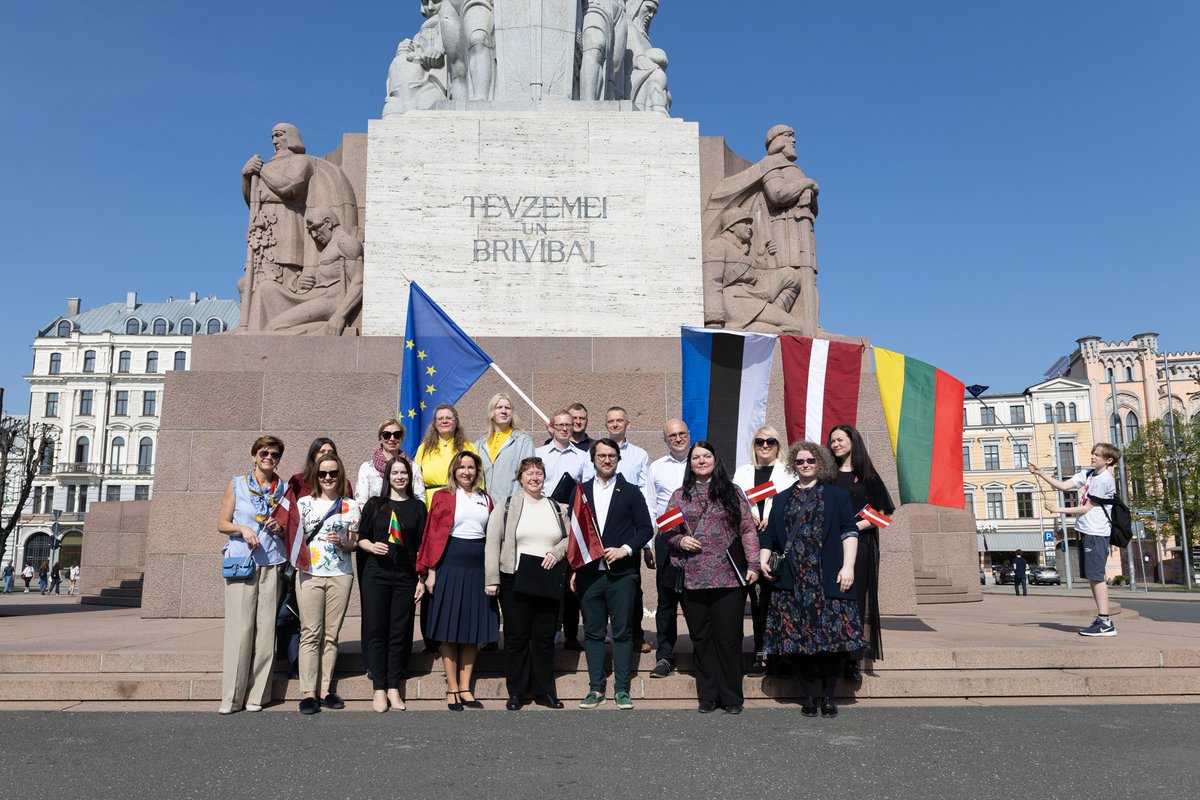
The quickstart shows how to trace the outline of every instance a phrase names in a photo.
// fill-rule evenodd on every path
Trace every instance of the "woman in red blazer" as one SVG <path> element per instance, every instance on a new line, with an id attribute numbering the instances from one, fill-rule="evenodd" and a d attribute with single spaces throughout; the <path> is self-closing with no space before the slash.
<path id="1" fill-rule="evenodd" d="M 484 559 L 487 522 L 493 507 L 492 499 L 482 490 L 483 473 L 481 458 L 473 452 L 463 451 L 451 458 L 446 487 L 434 493 L 417 562 L 417 570 L 431 596 L 428 637 L 440 642 L 447 685 L 447 706 L 452 711 L 483 707 L 470 690 L 478 644 L 498 641 L 499 635 L 499 616 L 495 599 L 486 595 Z"/>

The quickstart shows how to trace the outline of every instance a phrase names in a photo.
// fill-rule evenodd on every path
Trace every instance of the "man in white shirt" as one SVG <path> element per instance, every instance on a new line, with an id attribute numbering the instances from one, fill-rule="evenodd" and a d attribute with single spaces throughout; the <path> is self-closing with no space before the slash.
<path id="1" fill-rule="evenodd" d="M 553 414 L 547 428 L 552 437 L 549 442 L 535 450 L 535 455 L 541 458 L 545 466 L 545 485 L 552 494 L 564 476 L 568 475 L 577 483 L 583 483 L 585 468 L 590 464 L 587 452 L 577 448 L 573 441 L 573 418 L 570 410 L 561 410 Z M 580 614 L 577 596 L 565 585 L 562 606 L 562 628 L 564 649 L 578 651 L 583 649 L 578 639 L 578 631 Z M 551 494 L 558 502 L 570 504 L 571 497 Z M 584 411 L 584 422 L 586 426 L 586 411 Z"/>
<path id="2" fill-rule="evenodd" d="M 657 649 L 655 666 L 650 673 L 651 678 L 668 677 L 674 669 L 674 649 L 677 639 L 677 619 L 680 597 L 676 590 L 676 571 L 670 567 L 667 548 L 657 536 L 653 556 L 656 562 L 656 580 L 658 596 L 656 615 Z M 682 419 L 667 420 L 663 429 L 663 440 L 668 448 L 668 454 L 654 461 L 650 467 L 650 486 L 655 499 L 654 514 L 656 518 L 667 511 L 671 495 L 682 486 L 690 445 L 690 432 Z"/>

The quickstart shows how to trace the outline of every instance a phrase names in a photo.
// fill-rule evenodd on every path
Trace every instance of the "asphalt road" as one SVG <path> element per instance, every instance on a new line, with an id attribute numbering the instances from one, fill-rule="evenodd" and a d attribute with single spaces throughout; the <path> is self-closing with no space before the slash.
<path id="1" fill-rule="evenodd" d="M 680 711 L 407 713 L 325 712 L 308 719 L 297 714 L 103 713 L 0 712 L 0 786 L 38 786 L 57 798 L 119 798 L 137 800 L 236 797 L 297 797 L 323 800 L 406 797 L 535 800 L 610 798 L 955 798 L 1010 795 L 1005 787 L 1037 781 L 1035 795 L 1056 800 L 1172 796 L 1195 781 L 1195 754 L 1200 751 L 1200 705 L 1110 706 L 845 709 L 837 720 L 801 718 L 796 709 L 749 709 L 741 717 Z"/>
<path id="2" fill-rule="evenodd" d="M 1168 622 L 1181 622 L 1200 623 L 1200 602 L 1176 601 L 1164 599 L 1137 599 L 1128 594 L 1118 597 L 1112 597 L 1122 606 L 1137 612 L 1144 617 L 1155 621 Z"/>

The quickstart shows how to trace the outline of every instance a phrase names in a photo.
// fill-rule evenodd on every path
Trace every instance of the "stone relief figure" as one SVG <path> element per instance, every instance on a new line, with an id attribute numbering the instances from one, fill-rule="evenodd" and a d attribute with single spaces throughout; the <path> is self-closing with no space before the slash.
<path id="1" fill-rule="evenodd" d="M 442 0 L 438 15 L 440 32 L 449 74 L 449 97 L 456 100 L 487 101 L 493 99 L 495 83 L 496 61 L 495 27 L 493 0 Z"/>
<path id="2" fill-rule="evenodd" d="M 705 324 L 712 327 L 768 332 L 801 333 L 798 323 L 779 302 L 799 286 L 799 270 L 779 266 L 775 259 L 779 251 L 774 242 L 767 240 L 758 248 L 754 242 L 754 219 L 752 213 L 732 207 L 722 212 L 719 218 L 719 234 L 705 242 L 703 252 L 703 275 L 705 306 Z"/>
<path id="3" fill-rule="evenodd" d="M 421 0 L 421 13 L 427 19 L 415 36 L 401 41 L 389 69 L 387 81 L 387 97 L 382 114 L 384 118 L 402 114 L 408 111 L 431 109 L 437 102 L 447 99 L 446 54 L 442 42 L 439 12 L 443 0 Z"/>
<path id="4" fill-rule="evenodd" d="M 631 79 L 631 101 L 635 111 L 651 111 L 669 115 L 672 100 L 668 87 L 666 72 L 668 64 L 666 53 L 658 48 L 652 48 L 634 58 Z"/>
<path id="5" fill-rule="evenodd" d="M 581 37 L 581 58 L 579 76 L 579 94 L 581 100 L 606 100 L 623 99 L 625 82 L 623 77 L 629 32 L 626 20 L 626 6 L 624 0 L 584 0 Z"/>
<path id="6" fill-rule="evenodd" d="M 781 293 L 773 303 L 791 316 L 791 326 L 804 335 L 814 335 L 819 332 L 819 306 L 816 282 L 817 267 L 814 222 L 817 212 L 818 185 L 794 163 L 797 159 L 794 129 L 785 125 L 776 125 L 766 135 L 767 155 L 753 166 L 720 182 L 711 194 L 705 213 L 705 240 L 720 236 L 723 232 L 714 226 L 723 211 L 736 208 L 749 210 L 757 226 L 777 246 L 776 261 L 779 269 L 797 270 L 799 282 Z M 737 327 L 737 320 L 725 322 L 726 327 Z"/>
<path id="7" fill-rule="evenodd" d="M 268 162 L 254 154 L 242 168 L 242 193 L 250 209 L 246 270 L 238 285 L 241 298 L 241 331 L 286 331 L 294 333 L 342 333 L 350 319 L 331 320 L 332 314 L 353 286 L 350 280 L 337 287 L 329 282 L 329 269 L 321 270 L 330 255 L 323 254 L 331 241 L 339 243 L 334 252 L 346 252 L 344 238 L 360 241 L 358 209 L 354 191 L 342 170 L 324 159 L 308 156 L 296 126 L 284 122 L 274 126 L 271 136 L 275 154 Z M 306 214 L 311 209 L 321 209 L 341 236 L 331 235 L 326 243 L 309 232 Z M 358 300 L 361 304 L 361 276 L 358 282 Z M 339 302 L 329 302 L 334 295 Z"/>

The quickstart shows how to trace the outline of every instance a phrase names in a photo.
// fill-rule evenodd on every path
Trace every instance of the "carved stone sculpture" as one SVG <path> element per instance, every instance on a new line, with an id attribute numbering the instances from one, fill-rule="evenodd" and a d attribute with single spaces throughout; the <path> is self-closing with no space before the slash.
<path id="1" fill-rule="evenodd" d="M 751 216 L 756 229 L 776 246 L 775 261 L 779 270 L 795 270 L 796 279 L 771 302 L 787 314 L 791 331 L 811 336 L 819 332 L 819 307 L 816 283 L 817 266 L 814 221 L 817 214 L 818 185 L 794 163 L 797 159 L 794 129 L 785 125 L 778 125 L 769 130 L 766 137 L 767 156 L 751 167 L 722 181 L 712 192 L 705 211 L 705 242 L 722 236 L 725 230 L 718 225 L 725 211 L 736 209 Z M 735 328 L 743 326 L 740 318 L 721 319 L 723 313 L 717 308 L 709 309 L 710 294 L 706 294 L 706 324 Z M 782 324 L 776 330 L 786 330 Z"/>
<path id="2" fill-rule="evenodd" d="M 386 118 L 414 110 L 427 110 L 448 97 L 446 70 L 446 56 L 442 41 L 439 11 L 443 0 L 421 0 L 421 13 L 427 19 L 415 36 L 401 41 L 389 69 L 387 83 L 387 95 L 382 116 Z"/>
<path id="3" fill-rule="evenodd" d="M 669 115 L 672 100 L 668 87 L 666 72 L 668 64 L 666 53 L 658 48 L 652 48 L 634 58 L 631 79 L 631 91 L 630 98 L 635 111 L 651 111 Z"/>
<path id="4" fill-rule="evenodd" d="M 733 329 L 769 332 L 802 333 L 797 323 L 780 304 L 781 299 L 799 286 L 799 270 L 779 266 L 775 259 L 779 249 L 769 240 L 758 245 L 754 242 L 753 214 L 733 207 L 720 214 L 718 235 L 705 242 L 703 257 L 705 308 L 706 325 Z"/>
<path id="5" fill-rule="evenodd" d="M 485 101 L 493 99 L 496 67 L 495 26 L 493 0 L 443 0 L 439 9 L 440 31 L 449 73 L 449 95 L 452 100 Z"/>
<path id="6" fill-rule="evenodd" d="M 361 241 L 355 192 L 341 169 L 325 160 L 307 155 L 297 128 L 284 122 L 271 130 L 275 155 L 266 163 L 256 154 L 242 168 L 243 195 L 250 208 L 246 269 L 238 285 L 241 296 L 241 330 L 250 332 L 281 331 L 296 333 L 341 333 L 352 322 L 361 303 L 361 244 L 355 252 L 346 240 Z M 314 209 L 320 209 L 319 217 L 305 217 Z M 345 279 L 333 279 L 338 269 Z M 352 306 L 354 313 L 338 314 Z M 357 290 L 357 299 L 347 299 Z M 357 274 L 352 262 L 357 258 Z"/>
<path id="7" fill-rule="evenodd" d="M 626 6 L 624 0 L 584 0 L 581 36 L 581 62 L 579 76 L 579 93 L 582 100 L 608 100 L 621 99 L 625 83 L 623 77 L 629 31 L 626 19 Z"/>

